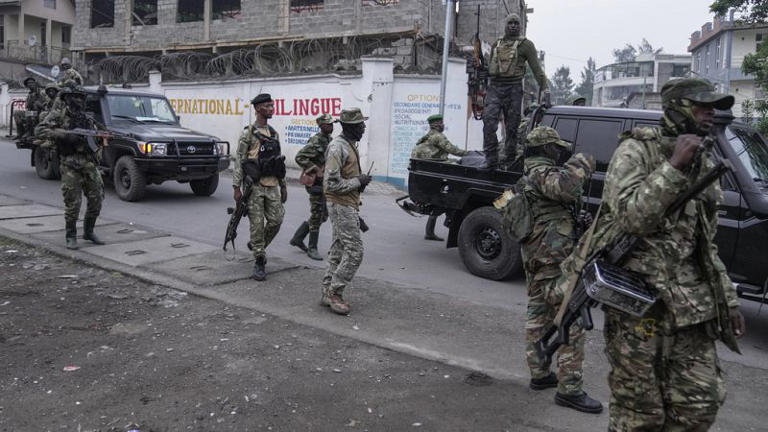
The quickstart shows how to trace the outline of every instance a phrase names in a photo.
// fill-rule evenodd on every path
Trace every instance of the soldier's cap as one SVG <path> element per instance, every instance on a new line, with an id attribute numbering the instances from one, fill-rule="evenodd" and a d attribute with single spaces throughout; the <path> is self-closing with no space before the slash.
<path id="1" fill-rule="evenodd" d="M 31 82 L 36 82 L 36 79 L 33 77 L 26 77 L 28 78 L 24 79 L 23 84 L 26 86 L 28 82 L 33 81 Z"/>
<path id="2" fill-rule="evenodd" d="M 527 146 L 530 148 L 542 146 L 549 144 L 555 144 L 561 147 L 570 148 L 570 143 L 561 139 L 556 130 L 550 127 L 544 126 L 539 126 L 529 133 L 527 137 L 528 142 Z"/>
<path id="3" fill-rule="evenodd" d="M 273 101 L 273 100 L 270 94 L 266 93 L 261 93 L 252 99 L 251 102 L 252 105 L 255 106 L 262 103 L 269 102 Z"/>
<path id="4" fill-rule="evenodd" d="M 47 91 L 51 89 L 58 91 L 59 91 L 59 88 L 57 84 L 53 82 L 48 82 L 50 83 L 46 84 L 45 89 Z"/>
<path id="5" fill-rule="evenodd" d="M 339 121 L 344 124 L 358 124 L 368 120 L 368 117 L 363 116 L 361 109 L 356 107 L 346 109 L 342 110 Z"/>
<path id="6" fill-rule="evenodd" d="M 712 106 L 716 109 L 721 110 L 726 110 L 731 108 L 736 100 L 733 96 L 721 93 L 715 91 L 715 87 L 708 81 L 700 78 L 685 78 L 683 79 L 671 80 L 664 85 L 661 90 L 662 102 L 664 106 L 674 103 L 680 99 L 687 99 L 697 104 Z"/>
<path id="7" fill-rule="evenodd" d="M 519 23 L 521 22 L 521 19 L 519 14 L 515 13 L 509 13 L 511 14 L 507 15 L 506 20 L 507 23 L 513 20 Z"/>
<path id="8" fill-rule="evenodd" d="M 60 63 L 61 65 L 65 65 L 66 64 L 71 65 L 71 62 L 69 58 L 65 57 L 63 58 L 62 58 Z"/>
<path id="9" fill-rule="evenodd" d="M 316 118 L 316 122 L 318 125 L 327 124 L 333 124 L 335 121 L 331 115 L 327 113 L 321 115 Z"/>
<path id="10" fill-rule="evenodd" d="M 427 119 L 427 122 L 430 123 L 441 121 L 444 119 L 443 115 L 439 114 L 432 114 L 434 115 L 430 115 Z"/>

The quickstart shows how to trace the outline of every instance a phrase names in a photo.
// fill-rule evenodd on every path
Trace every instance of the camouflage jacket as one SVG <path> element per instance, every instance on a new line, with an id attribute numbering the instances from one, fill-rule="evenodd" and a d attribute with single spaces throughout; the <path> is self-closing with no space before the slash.
<path id="1" fill-rule="evenodd" d="M 587 256 L 611 243 L 624 232 L 640 237 L 640 243 L 621 266 L 642 274 L 648 284 L 658 295 L 657 305 L 650 312 L 663 328 L 674 329 L 714 320 L 719 324 L 720 336 L 731 349 L 739 350 L 731 333 L 728 307 L 735 307 L 739 304 L 734 287 L 718 254 L 714 239 L 717 227 L 717 208 L 722 199 L 722 192 L 717 182 L 685 205 L 683 209 L 665 218 L 666 210 L 695 180 L 710 170 L 714 164 L 708 157 L 704 158 L 696 176 L 675 169 L 668 161 L 674 150 L 676 137 L 663 136 L 659 130 L 651 128 L 637 128 L 625 134 L 609 165 L 605 181 L 601 211 Z M 578 258 L 572 256 L 564 265 L 565 269 L 579 268 Z"/>
<path id="2" fill-rule="evenodd" d="M 448 160 L 448 155 L 464 156 L 469 153 L 467 151 L 460 149 L 452 144 L 442 132 L 432 129 L 418 141 L 411 154 L 411 158 L 420 159 L 424 159 L 442 161 Z"/>
<path id="3" fill-rule="evenodd" d="M 71 159 L 75 159 L 84 162 L 90 162 L 99 155 L 93 155 L 87 146 L 86 139 L 80 139 L 70 144 L 64 144 L 64 139 L 55 137 L 55 129 L 61 129 L 68 130 L 74 128 L 73 117 L 67 108 L 64 106 L 59 109 L 52 109 L 38 124 L 35 129 L 35 135 L 38 139 L 61 145 L 70 145 L 74 146 L 71 154 L 64 154 L 70 152 L 62 152 L 60 147 L 60 156 L 62 160 Z M 85 115 L 84 121 L 86 122 L 85 129 L 100 130 L 106 130 L 106 126 L 98 122 L 91 117 Z"/>
<path id="4" fill-rule="evenodd" d="M 36 111 L 40 112 L 45 110 L 48 104 L 49 100 L 48 96 L 40 89 L 38 89 L 29 92 L 26 99 L 26 110 L 31 111 Z"/>
<path id="5" fill-rule="evenodd" d="M 582 154 L 576 154 L 569 159 L 563 167 L 558 167 L 552 159 L 541 157 L 530 157 L 525 160 L 524 169 L 527 179 L 525 190 L 531 209 L 534 224 L 532 232 L 522 247 L 524 265 L 529 281 L 558 277 L 561 273 L 559 266 L 571 253 L 576 242 L 575 223 L 571 209 L 581 198 L 584 184 L 590 173 L 590 166 Z"/>
<path id="6" fill-rule="evenodd" d="M 237 149 L 232 159 L 232 170 L 233 186 L 239 187 L 242 185 L 243 177 L 242 162 L 248 159 L 257 159 L 259 153 L 261 142 L 256 135 L 257 127 L 255 123 L 245 127 L 239 138 Z M 263 176 L 259 181 L 259 185 L 267 187 L 273 187 L 279 185 L 284 188 L 286 179 L 280 179 L 270 176 Z M 279 135 L 272 127 L 267 125 L 267 128 L 260 129 L 262 133 L 271 135 L 279 141 Z"/>
<path id="7" fill-rule="evenodd" d="M 343 135 L 339 135 L 330 142 L 326 154 L 326 162 L 324 172 L 324 192 L 328 201 L 358 209 L 360 202 L 360 181 L 358 177 L 361 173 L 360 161 L 356 142 L 347 140 Z"/>
<path id="8" fill-rule="evenodd" d="M 81 75 L 73 68 L 69 68 L 71 69 L 64 70 L 61 77 L 58 81 L 57 84 L 60 88 L 65 86 L 70 87 L 83 86 L 83 80 Z"/>
<path id="9" fill-rule="evenodd" d="M 325 153 L 328 147 L 331 137 L 321 132 L 318 132 L 310 138 L 305 146 L 296 154 L 295 161 L 300 168 L 307 169 L 314 165 L 319 168 L 323 168 L 325 164 Z"/>

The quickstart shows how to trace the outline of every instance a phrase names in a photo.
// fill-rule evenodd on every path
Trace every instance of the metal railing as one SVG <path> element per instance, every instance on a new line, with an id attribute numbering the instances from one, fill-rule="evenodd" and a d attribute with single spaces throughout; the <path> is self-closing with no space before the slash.
<path id="1" fill-rule="evenodd" d="M 30 62 L 54 65 L 59 63 L 63 57 L 71 57 L 71 52 L 68 48 L 36 45 L 29 45 L 27 41 L 11 40 L 7 40 L 0 49 L 0 57 Z"/>

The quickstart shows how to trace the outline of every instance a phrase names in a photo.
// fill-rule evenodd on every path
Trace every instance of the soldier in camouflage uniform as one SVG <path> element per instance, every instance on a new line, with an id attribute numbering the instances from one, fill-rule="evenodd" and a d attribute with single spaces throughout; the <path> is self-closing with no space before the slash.
<path id="1" fill-rule="evenodd" d="M 711 426 L 725 397 L 725 390 L 715 344 L 718 339 L 735 352 L 740 352 L 735 338 L 744 335 L 745 327 L 736 291 L 718 254 L 714 241 L 717 225 L 718 206 L 723 197 L 718 181 L 688 202 L 683 209 L 670 216 L 665 216 L 666 210 L 694 181 L 707 173 L 714 165 L 708 151 L 699 151 L 713 124 L 714 109 L 728 109 L 735 103 L 732 96 L 717 93 L 708 81 L 696 78 L 669 81 L 661 90 L 664 115 L 660 130 L 653 128 L 636 129 L 625 134 L 608 167 L 600 215 L 587 252 L 603 249 L 624 232 L 640 237 L 640 244 L 620 266 L 638 273 L 659 298 L 646 316 L 638 318 L 605 306 L 605 349 L 612 368 L 609 377 L 611 393 L 609 431 L 706 431 Z M 564 264 L 564 270 L 577 271 L 581 265 L 573 256 Z"/>
<path id="2" fill-rule="evenodd" d="M 248 216 L 250 223 L 250 239 L 249 246 L 252 250 L 255 260 L 252 278 L 258 281 L 266 280 L 266 248 L 278 233 L 284 217 L 284 204 L 287 199 L 287 189 L 283 168 L 281 177 L 271 174 L 255 179 L 247 199 Z M 280 153 L 278 132 L 267 123 L 274 113 L 274 102 L 269 94 L 258 94 L 251 102 L 256 112 L 256 121 L 244 129 L 239 138 L 238 147 L 233 159 L 233 178 L 234 198 L 236 202 L 243 198 L 242 186 L 245 175 L 241 164 L 247 160 L 254 160 L 258 163 L 264 159 L 267 148 L 272 149 L 277 142 L 275 153 Z"/>
<path id="3" fill-rule="evenodd" d="M 84 218 L 84 231 L 83 238 L 97 244 L 105 244 L 94 234 L 94 228 L 101 209 L 104 196 L 103 182 L 97 166 L 98 155 L 90 151 L 84 137 L 67 133 L 67 130 L 75 128 L 92 129 L 102 129 L 106 128 L 85 114 L 85 106 L 86 92 L 81 88 L 66 88 L 60 95 L 62 103 L 60 109 L 51 110 L 34 131 L 42 140 L 55 143 L 59 157 L 63 199 L 65 205 L 66 245 L 67 249 L 78 249 L 76 223 L 79 215 L 83 193 L 87 198 L 87 206 Z"/>
<path id="4" fill-rule="evenodd" d="M 533 220 L 532 232 L 521 246 L 528 288 L 528 298 L 526 332 L 526 357 L 531 373 L 530 388 L 537 390 L 558 387 L 554 402 L 560 405 L 591 413 L 600 413 L 603 408 L 601 403 L 589 397 L 582 389 L 582 366 L 584 358 L 584 329 L 577 325 L 572 328 L 569 345 L 564 345 L 559 351 L 557 376 L 540 362 L 534 345 L 552 324 L 563 299 L 555 295 L 554 287 L 561 274 L 560 265 L 571 252 L 577 240 L 573 208 L 581 199 L 584 184 L 594 169 L 594 161 L 580 153 L 572 156 L 563 167 L 556 166 L 562 152 L 569 152 L 570 145 L 561 139 L 555 130 L 549 127 L 537 127 L 528 136 L 524 166 L 525 176 L 523 180 Z"/>
<path id="5" fill-rule="evenodd" d="M 447 155 L 463 156 L 467 155 L 468 151 L 460 149 L 451 143 L 443 133 L 444 129 L 443 116 L 439 114 L 435 114 L 426 118 L 430 128 L 427 134 L 418 141 L 411 154 L 411 158 L 416 159 L 423 159 L 444 162 L 452 162 Z M 438 215 L 429 215 L 425 230 L 425 240 L 441 241 L 444 239 L 437 236 L 434 231 Z"/>
<path id="6" fill-rule="evenodd" d="M 360 108 L 350 108 L 342 111 L 340 118 L 343 133 L 332 140 L 326 153 L 326 163 L 324 173 L 324 192 L 329 205 L 329 213 L 333 229 L 333 238 L 328 258 L 328 267 L 322 281 L 322 291 L 321 304 L 330 307 L 333 312 L 343 315 L 349 314 L 350 306 L 343 298 L 344 290 L 350 283 L 362 261 L 363 249 L 358 212 L 361 194 L 371 180 L 370 176 L 361 172 L 360 161 L 357 144 L 365 132 L 365 122 L 368 118 L 363 116 Z"/>
<path id="7" fill-rule="evenodd" d="M 315 182 L 312 186 L 306 186 L 310 204 L 310 219 L 301 224 L 290 241 L 290 244 L 299 248 L 306 252 L 309 257 L 316 260 L 323 260 L 317 250 L 320 226 L 328 217 L 327 205 L 323 193 L 323 170 L 325 163 L 325 154 L 333 132 L 334 120 L 330 114 L 323 114 L 316 119 L 320 131 L 311 137 L 308 142 L 297 154 L 295 158 L 296 163 L 307 173 L 313 173 L 317 175 Z M 309 247 L 305 246 L 303 240 L 309 233 Z"/>
<path id="8" fill-rule="evenodd" d="M 493 169 L 499 164 L 499 153 L 503 164 L 510 164 L 515 160 L 518 128 L 521 118 L 520 114 L 523 95 L 522 81 L 526 72 L 526 63 L 532 70 L 540 89 L 545 92 L 545 103 L 549 103 L 550 96 L 547 87 L 547 78 L 538 60 L 538 53 L 533 43 L 521 35 L 521 20 L 519 15 L 513 13 L 507 17 L 504 37 L 498 40 L 492 45 L 489 66 L 490 85 L 487 92 L 483 114 L 483 124 L 485 163 L 484 168 Z M 503 116 L 505 123 L 506 135 L 504 148 L 499 152 L 497 132 L 499 122 Z"/>
<path id="9" fill-rule="evenodd" d="M 48 98 L 39 86 L 36 80 L 31 77 L 24 79 L 24 84 L 29 90 L 26 100 L 25 110 L 15 110 L 13 116 L 15 124 L 17 128 L 17 139 L 33 133 L 34 121 L 29 122 L 25 116 L 26 112 L 37 112 L 38 116 L 46 107 L 48 103 Z"/>
<path id="10" fill-rule="evenodd" d="M 59 87 L 74 87 L 83 85 L 83 80 L 81 75 L 74 69 L 73 70 L 71 62 L 68 58 L 64 57 L 60 63 L 60 77 L 57 83 Z"/>

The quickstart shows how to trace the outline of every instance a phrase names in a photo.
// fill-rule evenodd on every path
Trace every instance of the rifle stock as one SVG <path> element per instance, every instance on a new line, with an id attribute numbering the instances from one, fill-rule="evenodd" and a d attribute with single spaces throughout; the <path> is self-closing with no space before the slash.
<path id="1" fill-rule="evenodd" d="M 244 179 L 245 187 L 241 199 L 237 201 L 235 208 L 229 207 L 227 209 L 227 213 L 231 215 L 225 234 L 225 238 L 222 250 L 227 251 L 227 244 L 231 243 L 233 251 L 235 248 L 235 239 L 237 236 L 237 229 L 241 219 L 247 215 L 247 203 L 252 187 L 252 182 L 247 175 Z"/>

